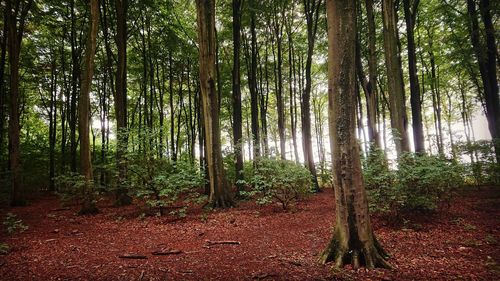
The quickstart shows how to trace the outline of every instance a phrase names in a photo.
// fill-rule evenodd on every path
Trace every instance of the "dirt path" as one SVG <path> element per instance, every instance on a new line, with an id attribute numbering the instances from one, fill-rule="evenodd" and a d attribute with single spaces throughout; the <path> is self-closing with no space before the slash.
<path id="1" fill-rule="evenodd" d="M 0 256 L 0 280 L 332 280 L 500 280 L 500 189 L 491 189 L 475 190 L 458 197 L 452 202 L 450 208 L 441 212 L 437 215 L 420 217 L 405 224 L 395 224 L 378 217 L 373 218 L 375 230 L 379 238 L 392 255 L 393 270 L 354 271 L 347 269 L 339 273 L 331 272 L 330 267 L 318 264 L 316 259 L 328 240 L 334 215 L 333 195 L 330 190 L 312 196 L 299 204 L 294 212 L 283 213 L 277 206 L 260 207 L 250 202 L 243 203 L 236 209 L 216 211 L 206 213 L 198 208 L 190 208 L 186 218 L 175 220 L 173 216 L 141 218 L 137 207 L 115 208 L 101 204 L 101 213 L 93 217 L 80 217 L 75 215 L 75 209 L 61 210 L 55 197 L 45 198 L 27 207 L 1 211 L 1 218 L 8 212 L 14 213 L 30 227 L 26 232 L 7 236 L 3 230 L 0 235 L 0 242 L 7 243 L 12 249 L 8 255 Z M 118 256 L 132 254 L 144 255 L 146 259 L 125 259 Z M 221 244 L 209 245 L 209 242 L 239 242 L 239 244 Z M 167 255 L 152 255 L 154 251 L 165 253 L 174 250 Z"/>

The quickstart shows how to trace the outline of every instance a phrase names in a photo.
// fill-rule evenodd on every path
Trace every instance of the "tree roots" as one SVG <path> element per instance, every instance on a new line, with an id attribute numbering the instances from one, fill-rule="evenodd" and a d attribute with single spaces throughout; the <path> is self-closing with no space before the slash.
<path id="1" fill-rule="evenodd" d="M 327 247 L 320 256 L 320 262 L 324 264 L 329 262 L 333 262 L 335 268 L 341 268 L 350 263 L 355 270 L 363 266 L 370 269 L 378 267 L 389 269 L 393 267 L 387 262 L 388 255 L 375 238 L 372 246 L 362 247 L 355 249 L 349 249 L 346 247 L 342 246 L 337 237 L 335 236 Z"/>

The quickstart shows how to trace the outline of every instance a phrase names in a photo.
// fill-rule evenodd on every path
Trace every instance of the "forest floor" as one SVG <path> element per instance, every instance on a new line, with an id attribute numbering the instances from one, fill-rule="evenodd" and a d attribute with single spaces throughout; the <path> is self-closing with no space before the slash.
<path id="1" fill-rule="evenodd" d="M 333 272 L 330 265 L 318 264 L 318 256 L 329 240 L 334 216 L 333 192 L 329 190 L 313 195 L 298 203 L 293 211 L 283 212 L 279 206 L 259 206 L 252 202 L 244 202 L 234 209 L 206 211 L 199 206 L 190 208 L 184 218 L 168 215 L 161 217 L 144 217 L 139 207 L 133 206 L 115 208 L 105 201 L 100 202 L 100 214 L 88 217 L 76 216 L 77 206 L 62 208 L 55 196 L 44 197 L 34 201 L 27 207 L 0 210 L 0 217 L 4 218 L 7 212 L 15 213 L 30 228 L 24 232 L 9 235 L 1 228 L 0 242 L 10 245 L 10 253 L 0 256 L 0 280 L 375 280 L 500 280 L 500 188 L 489 187 L 461 192 L 451 202 L 450 206 L 433 215 L 415 215 L 403 220 L 376 215 L 372 219 L 376 235 L 391 255 L 392 270 L 353 270 L 348 267 L 338 272 Z M 129 254 L 142 255 L 141 259 L 122 258 Z M 212 242 L 233 242 L 236 244 L 212 244 Z"/>

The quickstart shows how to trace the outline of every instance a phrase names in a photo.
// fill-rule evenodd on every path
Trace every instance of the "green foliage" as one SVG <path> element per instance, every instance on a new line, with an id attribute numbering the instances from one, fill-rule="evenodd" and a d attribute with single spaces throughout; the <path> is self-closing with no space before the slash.
<path id="1" fill-rule="evenodd" d="M 458 143 L 455 147 L 457 152 L 460 157 L 468 159 L 467 163 L 464 166 L 465 181 L 470 184 L 477 185 L 500 185 L 500 164 L 495 162 L 495 156 L 494 143 L 493 141 L 481 140 L 482 141 L 470 142 L 466 142 Z"/>
<path id="2" fill-rule="evenodd" d="M 10 250 L 10 246 L 8 244 L 4 243 L 0 243 L 0 255 L 4 255 L 8 254 Z"/>
<path id="3" fill-rule="evenodd" d="M 363 173 L 366 190 L 370 199 L 369 202 L 371 209 L 385 212 L 393 209 L 395 205 L 401 202 L 400 196 L 396 191 L 395 182 L 396 184 L 396 173 L 389 168 L 389 164 L 387 159 L 385 156 L 384 151 L 378 148 L 373 148 L 366 159 L 364 159 L 363 166 Z"/>
<path id="4" fill-rule="evenodd" d="M 182 161 L 172 162 L 164 158 L 158 158 L 146 152 L 136 152 L 128 154 L 128 166 L 131 188 L 137 197 L 144 199 L 148 206 L 152 208 L 158 208 L 161 216 L 165 207 L 170 206 L 179 199 L 180 195 L 195 188 L 203 186 L 205 182 L 204 175 L 200 171 L 198 166 L 187 161 Z M 185 210 L 178 210 L 174 213 L 181 216 L 185 214 Z M 193 200 L 193 198 L 187 198 L 187 200 Z M 196 194 L 191 193 L 192 197 Z"/>
<path id="5" fill-rule="evenodd" d="M 56 193 L 59 197 L 63 203 L 67 203 L 75 201 L 79 202 L 84 199 L 85 191 L 85 184 L 86 184 L 84 176 L 77 173 L 68 173 L 55 177 L 54 180 L 56 189 Z"/>
<path id="6" fill-rule="evenodd" d="M 12 234 L 16 232 L 22 233 L 22 232 L 26 231 L 29 227 L 22 222 L 22 220 L 18 219 L 16 215 L 12 213 L 7 213 L 3 221 L 3 225 L 5 226 L 7 233 Z"/>
<path id="7" fill-rule="evenodd" d="M 434 156 L 420 155 L 409 153 L 403 154 L 398 161 L 398 167 L 395 171 L 390 169 L 382 153 L 378 151 L 374 151 L 369 157 L 364 166 L 364 177 L 370 200 L 371 208 L 380 211 L 434 211 L 438 209 L 439 203 L 449 199 L 453 189 L 462 185 L 463 181 L 461 174 L 462 168 L 458 163 Z"/>
<path id="8" fill-rule="evenodd" d="M 401 208 L 410 210 L 435 211 L 438 207 L 438 203 L 448 198 L 451 194 L 452 189 L 461 186 L 463 182 L 461 175 L 461 166 L 455 162 L 450 161 L 436 156 L 418 155 L 408 153 L 402 155 L 398 162 L 397 181 L 398 179 L 398 188 L 401 193 L 403 201 Z"/>
<path id="9" fill-rule="evenodd" d="M 288 209 L 290 205 L 301 197 L 306 195 L 311 189 L 312 182 L 310 173 L 305 167 L 298 165 L 291 161 L 268 159 L 260 159 L 257 164 L 253 174 L 249 180 L 254 186 L 256 192 L 262 196 L 256 202 L 260 204 L 268 204 L 274 202 L 280 202 L 284 210 Z"/>

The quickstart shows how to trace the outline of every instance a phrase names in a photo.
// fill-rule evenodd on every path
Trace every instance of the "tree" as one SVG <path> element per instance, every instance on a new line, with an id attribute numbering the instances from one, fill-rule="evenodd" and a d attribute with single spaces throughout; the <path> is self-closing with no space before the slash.
<path id="1" fill-rule="evenodd" d="M 116 89 L 114 98 L 115 104 L 115 111 L 117 123 L 117 130 L 118 132 L 116 158 L 118 170 L 118 187 L 116 195 L 116 205 L 127 205 L 132 202 L 131 197 L 127 195 L 126 178 L 127 180 L 127 167 L 125 162 L 124 155 L 127 151 L 128 141 L 127 114 L 127 18 L 128 0 L 116 0 L 115 2 L 117 29 L 116 42 L 118 53 L 116 76 L 116 81 L 115 85 Z"/>
<path id="2" fill-rule="evenodd" d="M 391 118 L 391 126 L 395 134 L 397 135 L 393 136 L 398 156 L 403 152 L 407 152 L 410 151 L 407 130 L 407 120 L 403 76 L 399 57 L 396 15 L 393 0 L 382 0 L 384 45 L 387 74 L 387 79 L 389 95 L 389 103 Z"/>
<path id="3" fill-rule="evenodd" d="M 313 157 L 311 132 L 310 103 L 310 98 L 312 82 L 311 72 L 312 64 L 312 60 L 318 24 L 318 20 L 321 6 L 323 1 L 321 0 L 303 0 L 304 10 L 307 26 L 307 39 L 308 43 L 306 63 L 305 74 L 305 86 L 302 98 L 302 125 L 304 149 L 304 156 L 306 164 L 313 177 L 313 191 L 319 191 L 319 187 L 315 165 Z"/>
<path id="4" fill-rule="evenodd" d="M 241 82 L 240 67 L 241 29 L 241 0 L 233 0 L 232 14 L 233 24 L 233 58 L 232 81 L 232 86 L 233 94 L 232 92 L 233 104 L 233 139 L 235 150 L 235 163 L 236 181 L 237 191 L 239 192 L 243 187 L 243 164 L 242 141 L 242 121 L 241 98 Z"/>
<path id="5" fill-rule="evenodd" d="M 9 122 L 8 126 L 9 138 L 9 167 L 11 174 L 11 205 L 14 206 L 24 205 L 26 203 L 22 189 L 22 185 L 20 181 L 21 175 L 21 171 L 20 130 L 20 125 L 19 121 L 20 117 L 19 65 L 21 47 L 27 15 L 33 3 L 33 0 L 23 1 L 6 0 L 7 19 L 8 47 L 10 76 L 9 81 L 10 96 L 9 103 Z"/>
<path id="6" fill-rule="evenodd" d="M 93 214 L 99 212 L 94 202 L 93 189 L 93 175 L 91 157 L 89 132 L 90 108 L 90 92 L 94 68 L 94 61 L 96 49 L 99 17 L 99 4 L 98 0 L 90 0 L 90 12 L 89 27 L 85 52 L 84 61 L 81 78 L 81 84 L 79 102 L 79 125 L 80 147 L 80 172 L 84 179 L 85 183 L 85 195 L 80 214 Z"/>
<path id="7" fill-rule="evenodd" d="M 417 61 L 414 34 L 414 28 L 420 0 L 403 0 L 405 23 L 406 21 L 408 60 L 410 87 L 410 96 L 412 116 L 413 137 L 415 148 L 416 153 L 425 153 L 425 147 L 422 117 L 420 88 L 418 78 L 416 62 Z"/>
<path id="8" fill-rule="evenodd" d="M 495 31 L 492 20 L 489 0 L 480 0 L 480 11 L 484 23 L 486 39 L 486 48 L 481 44 L 480 37 L 481 31 L 479 27 L 476 5 L 474 0 L 467 0 L 468 13 L 470 22 L 469 27 L 470 36 L 473 49 L 478 62 L 482 83 L 488 125 L 492 138 L 496 141 L 495 150 L 497 163 L 500 163 L 500 108 L 499 89 L 496 70 L 498 54 L 495 39 Z"/>
<path id="9" fill-rule="evenodd" d="M 216 80 L 215 57 L 216 52 L 215 31 L 215 0 L 196 0 L 199 52 L 199 67 L 201 98 L 205 138 L 205 154 L 208 170 L 210 190 L 209 201 L 214 207 L 229 207 L 233 205 L 233 201 L 230 192 L 229 185 L 225 177 L 221 149 L 219 119 L 219 100 L 216 89 Z"/>
<path id="10" fill-rule="evenodd" d="M 333 235 L 329 244 L 322 254 L 320 259 L 324 263 L 333 261 L 336 267 L 341 267 L 349 260 L 355 269 L 363 265 L 369 268 L 378 267 L 390 267 L 386 261 L 387 256 L 377 241 L 372 229 L 368 209 L 368 204 L 362 176 L 359 149 L 355 134 L 356 80 L 355 58 L 356 34 L 356 12 L 355 1 L 345 0 L 327 0 L 328 44 L 328 64 L 329 130 L 331 143 L 333 170 L 333 184 L 335 192 L 336 208 L 336 222 Z"/>

